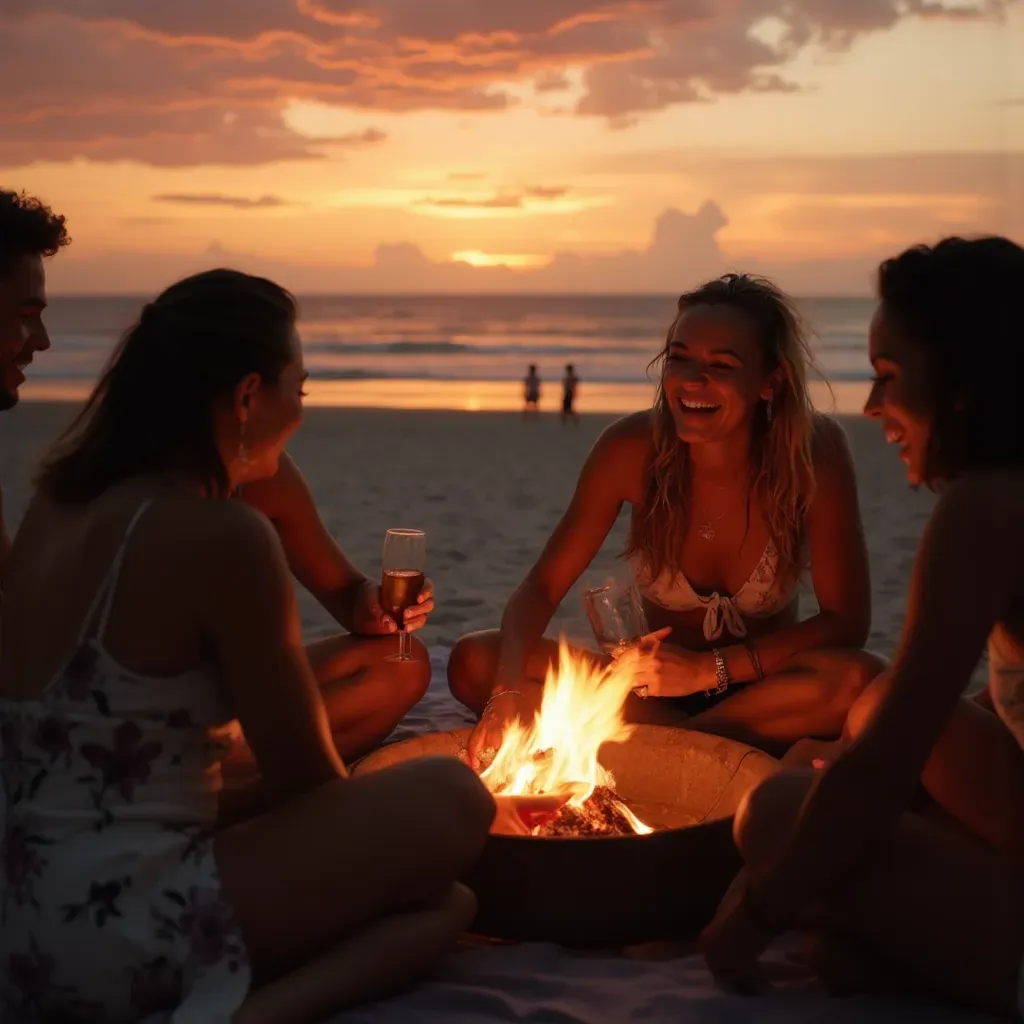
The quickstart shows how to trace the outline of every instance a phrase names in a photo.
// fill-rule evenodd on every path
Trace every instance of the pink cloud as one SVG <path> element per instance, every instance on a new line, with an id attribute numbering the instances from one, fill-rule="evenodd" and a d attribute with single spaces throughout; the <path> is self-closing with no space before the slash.
<path id="1" fill-rule="evenodd" d="M 784 91 L 796 88 L 786 74 L 791 60 L 810 45 L 841 49 L 865 33 L 884 31 L 910 16 L 958 18 L 1000 17 L 1014 0 L 733 0 L 518 0 L 513 5 L 484 0 L 252 0 L 237 5 L 195 0 L 142 4 L 136 0 L 7 0 L 0 10 L 5 56 L 0 65 L 0 165 L 20 164 L 33 159 L 133 159 L 157 164 L 256 163 L 321 157 L 324 140 L 310 140 L 287 128 L 281 113 L 293 99 L 318 101 L 357 111 L 499 110 L 513 102 L 502 87 L 510 81 L 532 81 L 539 91 L 564 87 L 567 66 L 583 67 L 585 91 L 575 112 L 624 125 L 645 112 L 745 91 Z M 769 16 L 780 29 L 769 43 L 753 30 Z"/>

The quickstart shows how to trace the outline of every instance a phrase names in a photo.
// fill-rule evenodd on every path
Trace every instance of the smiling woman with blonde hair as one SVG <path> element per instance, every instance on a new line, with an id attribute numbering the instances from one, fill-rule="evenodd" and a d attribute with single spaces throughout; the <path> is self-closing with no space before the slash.
<path id="1" fill-rule="evenodd" d="M 862 650 L 871 620 L 868 566 L 852 464 L 844 434 L 835 422 L 814 412 L 805 381 L 811 358 L 805 330 L 792 302 L 768 280 L 732 273 L 682 295 L 656 365 L 661 371 L 654 407 L 617 421 L 601 435 L 584 465 L 574 497 L 537 562 L 506 606 L 501 629 L 467 636 L 456 646 L 448 670 L 453 694 L 483 717 L 470 745 L 474 754 L 498 744 L 509 720 L 534 711 L 556 644 L 541 637 L 558 605 L 600 549 L 625 502 L 633 509 L 626 553 L 655 639 L 637 663 L 637 694 L 626 710 L 634 720 L 682 723 L 781 751 L 801 737 L 836 735 L 851 704 L 884 663 Z M 800 621 L 797 590 L 802 571 L 809 568 L 820 611 Z"/>

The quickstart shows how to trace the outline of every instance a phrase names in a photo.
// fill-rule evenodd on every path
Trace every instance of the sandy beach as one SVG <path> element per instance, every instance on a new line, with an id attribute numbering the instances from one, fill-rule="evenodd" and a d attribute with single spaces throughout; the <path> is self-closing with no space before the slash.
<path id="1" fill-rule="evenodd" d="M 443 678 L 446 651 L 464 631 L 497 625 L 504 602 L 536 556 L 568 500 L 586 452 L 611 417 L 584 416 L 579 427 L 562 427 L 554 415 L 527 424 L 514 414 L 314 408 L 290 448 L 309 479 L 329 528 L 366 573 L 378 573 L 383 533 L 389 525 L 415 525 L 427 530 L 429 571 L 436 582 L 439 604 L 423 637 L 431 647 L 434 678 L 428 693 L 393 734 L 395 739 L 467 725 L 466 713 L 450 698 Z M 607 1022 L 636 1019 L 693 1024 L 737 1024 L 750 1018 L 749 1000 L 718 990 L 701 962 L 672 945 L 580 956 L 547 943 L 499 945 L 469 943 L 447 958 L 437 977 L 409 994 L 330 1018 L 330 1024 L 448 1024 L 453 1021 L 552 1019 Z M 857 468 L 873 578 L 872 648 L 891 655 L 903 621 L 907 583 L 917 543 L 934 498 L 908 489 L 901 465 L 873 423 L 845 418 Z M 778 992 L 758 1012 L 765 1023 L 805 1024 L 825 1018 L 838 1024 L 929 1022 L 933 1024 L 981 1024 L 981 1018 L 947 1006 L 848 1000 L 824 1003 L 820 989 L 794 965 L 794 949 L 783 941 L 765 955 L 780 979 Z M 14 528 L 25 509 L 34 463 L 76 407 L 65 404 L 27 402 L 0 418 L 0 469 L 8 524 Z M 553 627 L 584 643 L 591 639 L 577 589 L 564 600 Z M 583 582 L 616 569 L 627 521 L 624 514 Z M 300 594 L 305 630 L 310 638 L 333 630 L 332 623 L 308 594 Z"/>
<path id="2" fill-rule="evenodd" d="M 430 646 L 450 646 L 465 631 L 498 625 L 504 602 L 534 560 L 567 503 L 590 445 L 613 417 L 584 415 L 578 427 L 561 425 L 555 415 L 524 423 L 517 414 L 404 410 L 312 408 L 290 449 L 310 482 L 327 525 L 351 557 L 370 575 L 379 571 L 383 533 L 388 526 L 415 526 L 427 531 L 429 571 L 436 584 L 439 605 L 422 637 Z M 907 583 L 918 539 L 934 499 L 927 491 L 913 492 L 906 484 L 902 464 L 885 445 L 877 426 L 857 417 L 840 417 L 850 437 L 859 479 L 861 504 L 871 561 L 873 600 L 871 647 L 889 656 L 897 643 L 905 609 Z M 73 404 L 26 401 L 0 419 L 0 476 L 8 525 L 13 532 L 29 498 L 32 473 L 41 453 L 75 411 Z M 618 569 L 628 516 L 624 512 L 593 566 L 563 603 L 551 628 L 585 643 L 591 639 L 579 599 L 579 587 Z M 305 629 L 310 638 L 331 631 L 332 623 L 308 594 L 300 594 Z"/>

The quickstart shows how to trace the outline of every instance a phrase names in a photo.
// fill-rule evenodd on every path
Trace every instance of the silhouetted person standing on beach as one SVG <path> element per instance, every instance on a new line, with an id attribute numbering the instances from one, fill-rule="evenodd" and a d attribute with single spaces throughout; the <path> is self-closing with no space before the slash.
<path id="1" fill-rule="evenodd" d="M 579 419 L 574 407 L 579 381 L 572 364 L 568 364 L 565 368 L 566 372 L 562 382 L 563 392 L 563 397 L 561 418 L 563 425 L 571 418 L 578 425 Z"/>
<path id="2" fill-rule="evenodd" d="M 541 388 L 541 381 L 537 373 L 537 365 L 531 364 L 528 368 L 528 373 L 524 381 L 524 402 L 523 419 L 536 419 L 539 412 L 539 404 Z"/>
<path id="3" fill-rule="evenodd" d="M 69 242 L 64 217 L 55 214 L 37 198 L 0 189 L 0 412 L 9 409 L 18 403 L 20 386 L 25 380 L 25 371 L 35 354 L 50 348 L 50 341 L 41 314 L 47 305 L 44 260 Z M 2 493 L 0 493 L 0 584 L 5 571 L 11 546 L 3 519 Z"/>

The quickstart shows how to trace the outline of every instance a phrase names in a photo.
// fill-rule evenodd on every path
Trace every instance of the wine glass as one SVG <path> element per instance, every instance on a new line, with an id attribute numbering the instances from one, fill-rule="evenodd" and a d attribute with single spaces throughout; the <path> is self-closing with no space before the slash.
<path id="1" fill-rule="evenodd" d="M 599 647 L 607 654 L 616 655 L 637 644 L 649 631 L 639 595 L 632 581 L 612 580 L 603 586 L 587 589 L 582 596 L 583 604 Z"/>
<path id="2" fill-rule="evenodd" d="M 414 604 L 425 582 L 426 543 L 424 531 L 412 529 L 389 529 L 386 533 L 382 561 L 381 607 L 393 617 L 399 629 L 399 653 L 386 657 L 386 661 L 411 661 L 411 638 L 404 624 L 404 611 Z"/>

